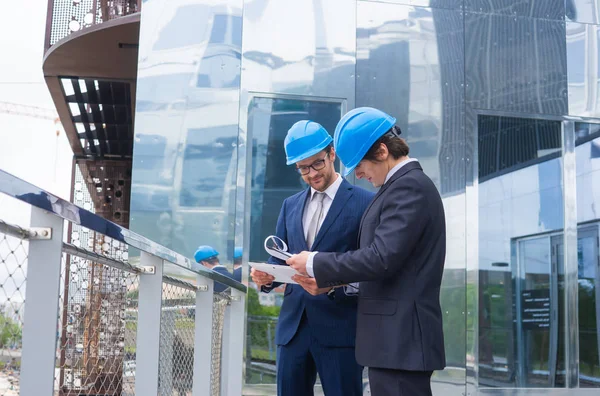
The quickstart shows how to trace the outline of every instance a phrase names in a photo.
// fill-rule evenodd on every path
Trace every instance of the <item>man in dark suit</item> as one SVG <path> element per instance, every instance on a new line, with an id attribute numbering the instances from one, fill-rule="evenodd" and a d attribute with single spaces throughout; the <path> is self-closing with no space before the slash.
<path id="1" fill-rule="evenodd" d="M 233 274 L 228 271 L 226 267 L 220 264 L 219 256 L 219 252 L 212 247 L 207 245 L 199 246 L 195 253 L 194 257 L 197 263 L 203 266 L 230 278 L 233 278 Z M 227 286 L 219 282 L 214 282 L 214 292 L 218 293 L 222 292 L 227 289 Z"/>
<path id="2" fill-rule="evenodd" d="M 423 171 L 418 161 L 408 157 L 409 149 L 405 141 L 399 137 L 400 129 L 394 126 L 395 119 L 375 109 L 361 108 L 352 111 L 343 117 L 336 129 L 335 140 L 339 155 L 348 172 L 354 170 L 357 178 L 366 178 L 376 187 L 381 187 L 362 219 L 359 232 L 359 250 L 345 253 L 314 253 L 304 252 L 289 259 L 288 263 L 295 269 L 316 279 L 315 285 L 299 280 L 312 294 L 319 294 L 320 288 L 360 281 L 356 350 L 357 362 L 368 367 L 371 389 L 373 396 L 412 395 L 431 395 L 430 380 L 433 371 L 445 368 L 444 344 L 439 296 L 446 250 L 445 219 L 442 200 L 434 184 Z"/>
<path id="3" fill-rule="evenodd" d="M 351 288 L 326 286 L 320 290 L 323 294 L 315 296 L 311 295 L 298 285 L 287 283 L 276 332 L 277 354 L 277 378 L 278 396 L 311 396 L 318 372 L 326 396 L 362 396 L 362 368 L 355 360 L 356 295 Z M 313 249 L 322 251 L 343 252 L 357 248 L 357 234 L 361 216 L 373 197 L 372 193 L 352 185 L 335 172 L 334 165 L 336 154 L 331 145 L 332 139 L 321 125 L 309 121 L 300 121 L 290 129 L 285 140 L 285 146 L 288 165 L 294 164 L 309 188 L 286 199 L 283 203 L 276 227 L 276 236 L 285 242 L 292 253 Z M 251 274 L 253 280 L 265 293 L 278 286 L 269 274 L 252 269 Z M 284 264 L 273 258 L 269 262 Z"/>

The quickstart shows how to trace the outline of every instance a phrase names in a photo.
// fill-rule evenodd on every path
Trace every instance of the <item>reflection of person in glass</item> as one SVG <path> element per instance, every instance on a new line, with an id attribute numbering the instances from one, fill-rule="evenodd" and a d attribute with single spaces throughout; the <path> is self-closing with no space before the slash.
<path id="1" fill-rule="evenodd" d="M 243 251 L 241 247 L 235 247 L 234 251 L 233 264 L 233 277 L 236 281 L 241 282 L 242 274 L 242 259 Z"/>
<path id="2" fill-rule="evenodd" d="M 445 357 L 441 310 L 439 298 L 446 250 L 445 217 L 442 200 L 436 187 L 417 161 L 408 157 L 409 147 L 400 136 L 393 117 L 373 108 L 358 108 L 347 113 L 337 125 L 335 135 L 335 147 L 348 173 L 354 170 L 357 178 L 366 178 L 376 187 L 381 188 L 364 214 L 359 232 L 359 250 L 345 253 L 326 253 L 305 251 L 286 260 L 297 271 L 316 279 L 316 285 L 307 283 L 296 277 L 311 293 L 317 294 L 321 292 L 320 288 L 353 282 L 361 282 L 357 325 L 356 354 L 358 363 L 369 367 L 370 386 L 373 396 L 412 395 L 431 395 L 430 379 L 433 371 L 445 368 Z"/>
<path id="3" fill-rule="evenodd" d="M 325 294 L 314 296 L 308 293 L 299 285 L 287 284 L 276 331 L 277 355 L 277 381 L 278 395 L 291 396 L 303 396 L 312 395 L 317 373 L 327 396 L 337 395 L 344 396 L 362 395 L 362 368 L 355 360 L 355 344 L 357 297 L 355 289 L 348 287 L 333 288 L 329 286 L 319 290 Z M 286 199 L 283 203 L 276 227 L 276 236 L 286 243 L 290 252 L 294 253 L 310 249 L 333 252 L 343 252 L 357 248 L 357 235 L 360 219 L 374 194 L 352 185 L 335 172 L 334 166 L 336 154 L 332 146 L 332 138 L 322 126 L 312 121 L 299 121 L 291 127 L 285 139 L 285 148 L 288 165 L 294 164 L 309 188 Z M 251 277 L 265 294 L 279 286 L 269 274 L 252 269 Z M 272 256 L 270 263 L 285 264 Z"/>
<path id="4" fill-rule="evenodd" d="M 195 253 L 194 257 L 196 262 L 212 270 L 228 277 L 233 278 L 232 274 L 228 271 L 226 267 L 220 264 L 219 256 L 219 252 L 212 247 L 207 245 L 202 245 L 204 246 L 199 246 Z M 220 292 L 224 291 L 228 287 L 218 282 L 214 282 L 214 292 Z"/>

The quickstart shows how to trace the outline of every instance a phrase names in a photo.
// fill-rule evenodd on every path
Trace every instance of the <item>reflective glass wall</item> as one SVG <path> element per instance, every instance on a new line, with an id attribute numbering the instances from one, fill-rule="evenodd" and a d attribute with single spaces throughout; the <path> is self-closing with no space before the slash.
<path id="1" fill-rule="evenodd" d="M 261 241 L 273 231 L 282 200 L 306 187 L 298 175 L 284 163 L 283 137 L 297 119 L 310 118 L 323 124 L 331 133 L 343 112 L 359 106 L 375 106 L 395 116 L 412 151 L 441 193 L 447 214 L 447 253 L 442 290 L 447 369 L 434 374 L 434 395 L 515 394 L 572 394 L 575 388 L 600 388 L 600 308 L 598 247 L 600 190 L 600 119 L 599 0 L 303 0 L 294 2 L 261 0 L 145 0 L 141 28 L 133 172 L 131 228 L 191 258 L 199 245 L 210 245 L 219 252 L 220 263 L 232 270 L 235 246 L 243 249 L 243 279 L 247 282 L 248 262 L 266 260 Z M 284 289 L 266 295 L 257 293 L 250 281 L 247 315 L 245 394 L 275 394 L 275 329 Z"/>
<path id="2" fill-rule="evenodd" d="M 144 2 L 140 38 L 136 112 L 136 125 L 132 183 L 131 228 L 136 231 L 192 259 L 197 248 L 202 245 L 210 246 L 219 253 L 219 262 L 232 272 L 235 241 L 236 195 L 238 144 L 238 122 L 242 26 L 242 0 L 216 1 L 180 1 L 153 0 Z"/>

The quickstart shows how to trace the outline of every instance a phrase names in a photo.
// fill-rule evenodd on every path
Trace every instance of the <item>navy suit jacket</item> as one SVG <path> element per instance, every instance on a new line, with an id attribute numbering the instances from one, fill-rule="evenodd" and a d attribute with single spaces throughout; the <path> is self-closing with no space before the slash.
<path id="1" fill-rule="evenodd" d="M 331 347 L 351 347 L 355 345 L 357 296 L 347 296 L 342 288 L 335 289 L 335 298 L 331 299 L 326 295 L 312 296 L 299 285 L 287 284 L 276 332 L 276 345 L 287 345 L 295 335 L 304 311 L 313 336 L 323 345 Z M 358 232 L 361 217 L 374 195 L 374 194 L 343 180 L 316 237 L 312 247 L 314 251 L 343 252 L 356 249 Z M 309 250 L 305 240 L 302 221 L 305 204 L 310 195 L 309 188 L 286 199 L 283 203 L 276 227 L 276 235 L 286 243 L 291 254 Z M 268 292 L 279 285 L 275 284 L 268 288 L 263 286 L 262 292 Z M 286 264 L 272 257 L 269 262 L 279 264 Z"/>
<path id="2" fill-rule="evenodd" d="M 321 287 L 360 281 L 360 291 L 358 313 L 356 351 L 357 362 L 363 366 L 401 370 L 428 371 L 443 369 L 445 365 L 444 341 L 439 297 L 446 250 L 445 218 L 442 200 L 433 182 L 426 176 L 418 162 L 410 162 L 401 167 L 381 188 L 364 214 L 359 233 L 359 250 L 346 253 L 319 253 L 314 257 L 313 268 L 317 283 Z"/>
<path id="3" fill-rule="evenodd" d="M 234 276 L 228 271 L 226 267 L 222 266 L 217 266 L 213 268 L 213 271 L 217 272 L 221 274 L 230 278 L 234 278 Z M 219 282 L 214 281 L 214 292 L 218 293 L 222 292 L 228 288 L 229 287 Z"/>
<path id="4" fill-rule="evenodd" d="M 233 278 L 237 281 L 241 283 L 242 281 L 242 267 L 239 267 L 233 270 Z"/>

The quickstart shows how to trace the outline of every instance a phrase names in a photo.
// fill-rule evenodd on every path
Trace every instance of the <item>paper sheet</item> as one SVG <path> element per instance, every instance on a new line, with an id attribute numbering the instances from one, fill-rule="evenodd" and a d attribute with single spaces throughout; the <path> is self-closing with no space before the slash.
<path id="1" fill-rule="evenodd" d="M 292 276 L 297 275 L 303 276 L 291 267 L 284 265 L 280 265 L 265 263 L 254 263 L 254 262 L 249 265 L 259 271 L 268 273 L 275 277 L 275 282 L 297 284 L 293 279 L 292 281 Z"/>

